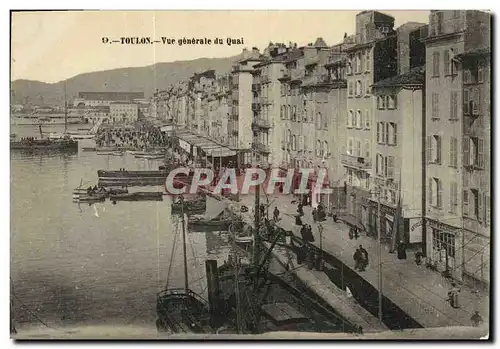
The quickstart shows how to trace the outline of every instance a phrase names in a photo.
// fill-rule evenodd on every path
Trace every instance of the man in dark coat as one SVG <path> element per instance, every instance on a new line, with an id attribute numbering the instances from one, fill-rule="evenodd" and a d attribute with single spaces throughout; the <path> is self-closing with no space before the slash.
<path id="1" fill-rule="evenodd" d="M 360 271 L 364 271 L 367 265 L 369 264 L 368 253 L 362 246 L 361 244 L 359 247 L 359 251 L 361 255 L 361 258 Z"/>

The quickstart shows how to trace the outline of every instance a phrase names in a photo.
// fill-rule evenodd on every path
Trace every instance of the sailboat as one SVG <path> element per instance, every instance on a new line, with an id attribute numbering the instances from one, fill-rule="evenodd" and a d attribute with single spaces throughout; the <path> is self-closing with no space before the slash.
<path id="1" fill-rule="evenodd" d="M 184 282 L 184 288 L 170 288 L 167 286 L 164 290 L 157 294 L 157 328 L 159 332 L 188 333 L 210 333 L 214 331 L 210 326 L 210 314 L 208 302 L 189 288 L 187 264 L 186 233 L 188 220 L 183 208 L 182 210 L 182 232 L 183 254 Z M 171 253 L 175 253 L 175 242 Z M 181 195 L 181 201 L 183 207 L 184 201 Z M 172 264 L 168 268 L 172 268 Z"/>

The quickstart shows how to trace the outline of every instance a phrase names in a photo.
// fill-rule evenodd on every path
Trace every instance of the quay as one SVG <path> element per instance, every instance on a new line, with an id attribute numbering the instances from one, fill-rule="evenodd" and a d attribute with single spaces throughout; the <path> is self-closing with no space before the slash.
<path id="1" fill-rule="evenodd" d="M 461 285 L 460 300 L 460 308 L 454 308 L 450 306 L 447 294 L 452 284 L 440 274 L 415 264 L 410 252 L 406 260 L 398 260 L 396 256 L 388 252 L 388 247 L 382 247 L 382 281 L 383 307 L 388 311 L 383 314 L 383 322 L 390 328 L 399 328 L 397 323 L 402 322 L 401 313 L 406 314 L 402 328 L 416 328 L 420 327 L 429 328 L 463 326 L 472 326 L 471 317 L 477 310 L 486 323 L 489 317 L 489 297 L 480 290 L 474 290 L 465 285 Z M 343 274 L 351 279 L 355 278 L 361 282 L 358 291 L 366 291 L 363 297 L 378 298 L 378 281 L 377 260 L 378 242 L 370 237 L 362 235 L 356 240 L 350 240 L 348 236 L 349 228 L 347 224 L 340 222 L 336 223 L 330 218 L 323 224 L 322 249 L 323 260 L 342 268 Z M 275 224 L 286 231 L 291 232 L 296 240 L 301 240 L 300 233 L 295 228 L 294 217 L 297 206 L 293 204 L 291 196 L 281 195 L 275 195 L 270 199 L 271 205 L 269 209 L 270 213 L 275 206 L 279 208 L 281 220 Z M 254 199 L 253 195 L 243 195 L 238 202 L 207 192 L 207 194 L 221 201 L 228 201 L 228 208 L 239 215 L 246 224 L 253 224 L 253 213 Z M 370 258 L 370 263 L 364 272 L 354 271 L 353 253 L 360 244 L 368 251 Z M 312 225 L 315 240 L 311 245 L 319 252 L 320 237 L 317 228 L 317 224 L 312 221 L 311 207 L 304 207 L 303 223 Z M 243 205 L 251 209 L 247 214 L 240 213 Z M 371 304 L 373 309 L 372 314 L 377 314 L 377 304 Z M 324 279 L 318 278 L 315 282 L 321 283 L 324 288 Z M 398 316 L 391 315 L 391 311 L 399 311 Z"/>

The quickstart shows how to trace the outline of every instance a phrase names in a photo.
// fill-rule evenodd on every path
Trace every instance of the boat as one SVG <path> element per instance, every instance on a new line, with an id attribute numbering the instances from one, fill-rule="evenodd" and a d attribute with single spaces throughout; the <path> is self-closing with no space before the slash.
<path id="1" fill-rule="evenodd" d="M 76 140 L 85 139 L 92 139 L 96 136 L 95 135 L 89 134 L 83 134 L 69 133 L 69 134 L 71 138 Z"/>
<path id="2" fill-rule="evenodd" d="M 82 149 L 81 147 L 82 151 L 94 151 L 94 153 L 97 149 L 94 147 L 82 147 Z"/>
<path id="3" fill-rule="evenodd" d="M 171 167 L 166 167 L 161 170 L 149 171 L 107 170 L 98 170 L 97 172 L 100 186 L 120 186 L 124 185 L 131 186 L 156 186 L 165 185 L 165 183 Z"/>
<path id="4" fill-rule="evenodd" d="M 166 158 L 165 157 L 165 156 L 161 154 L 156 155 L 152 154 L 147 154 L 143 155 L 135 155 L 135 158 L 139 158 L 151 160 L 162 159 Z"/>
<path id="5" fill-rule="evenodd" d="M 105 201 L 107 194 L 103 193 L 93 193 L 95 194 L 91 194 L 79 195 L 78 200 L 78 201 L 83 202 L 88 202 Z"/>
<path id="6" fill-rule="evenodd" d="M 187 213 L 193 214 L 198 213 L 202 213 L 206 211 L 206 198 L 205 196 L 202 198 L 198 198 L 194 200 L 186 201 L 182 198 L 179 202 L 176 202 L 172 203 L 172 213 L 182 213 L 180 212 L 184 211 Z"/>
<path id="7" fill-rule="evenodd" d="M 228 230 L 234 219 L 231 213 L 227 209 L 223 209 L 219 214 L 214 217 L 198 216 L 193 216 L 189 217 L 188 224 L 189 227 L 194 229 L 206 231 L 215 230 Z"/>
<path id="8" fill-rule="evenodd" d="M 166 288 L 157 294 L 157 319 L 156 323 L 158 332 L 189 333 L 213 333 L 214 331 L 210 325 L 211 316 L 208 302 L 189 288 L 186 235 L 187 229 L 187 218 L 182 208 L 181 208 L 182 218 L 180 224 L 182 228 L 183 256 L 184 278 L 184 288 L 170 288 L 168 284 L 168 278 Z M 172 246 L 172 253 L 174 253 L 176 246 L 175 242 Z M 182 196 L 181 198 L 181 207 L 184 203 Z M 168 275 L 173 266 L 171 262 Z"/>
<path id="9" fill-rule="evenodd" d="M 116 151 L 106 152 L 99 151 L 98 150 L 97 155 L 101 155 L 116 156 L 122 156 L 123 154 L 124 153 L 120 151 Z"/>
<path id="10" fill-rule="evenodd" d="M 36 151 L 71 151 L 78 152 L 78 142 L 69 138 L 55 139 L 42 138 L 35 138 L 16 140 L 10 140 L 10 150 Z M 40 127 L 40 133 L 41 131 L 41 125 Z"/>
<path id="11" fill-rule="evenodd" d="M 162 201 L 163 199 L 163 193 L 161 192 L 135 192 L 133 193 L 126 193 L 110 194 L 109 197 L 110 201 Z"/>

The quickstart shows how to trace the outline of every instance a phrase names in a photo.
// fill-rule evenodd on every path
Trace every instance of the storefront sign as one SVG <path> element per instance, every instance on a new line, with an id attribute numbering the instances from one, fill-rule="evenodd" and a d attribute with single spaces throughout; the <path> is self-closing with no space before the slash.
<path id="1" fill-rule="evenodd" d="M 422 241 L 422 230 L 423 220 L 419 218 L 414 218 L 409 220 L 409 226 L 410 224 L 409 233 L 409 242 L 412 243 L 421 243 Z"/>
<path id="2" fill-rule="evenodd" d="M 190 144 L 186 142 L 181 139 L 179 139 L 179 144 L 180 148 L 181 148 L 187 152 L 190 153 L 191 151 L 191 146 Z"/>

